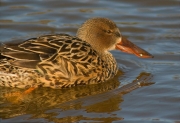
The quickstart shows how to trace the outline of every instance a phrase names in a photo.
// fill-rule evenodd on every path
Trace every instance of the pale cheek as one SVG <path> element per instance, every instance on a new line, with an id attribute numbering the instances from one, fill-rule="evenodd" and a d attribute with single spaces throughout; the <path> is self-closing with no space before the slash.
<path id="1" fill-rule="evenodd" d="M 121 37 L 117 39 L 116 43 L 121 43 L 122 39 L 122 37 Z"/>
<path id="2" fill-rule="evenodd" d="M 115 44 L 108 48 L 109 52 L 111 50 L 115 50 L 116 48 Z"/>

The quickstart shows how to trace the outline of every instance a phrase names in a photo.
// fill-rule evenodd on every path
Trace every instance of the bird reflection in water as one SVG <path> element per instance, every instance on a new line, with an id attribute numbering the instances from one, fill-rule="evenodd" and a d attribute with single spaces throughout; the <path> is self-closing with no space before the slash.
<path id="1" fill-rule="evenodd" d="M 13 88 L 1 88 L 1 95 L 0 100 L 2 100 L 0 106 L 3 113 L 2 118 L 5 119 L 25 114 L 31 114 L 31 118 L 43 118 L 48 119 L 55 122 L 64 122 L 68 121 L 73 122 L 78 121 L 79 117 L 82 119 L 92 119 L 90 118 L 86 118 L 82 116 L 74 116 L 70 117 L 72 112 L 70 111 L 74 110 L 77 112 L 82 110 L 88 112 L 95 112 L 100 113 L 98 112 L 105 113 L 120 110 L 120 105 L 123 100 L 122 96 L 127 93 L 131 92 L 135 89 L 153 84 L 152 79 L 152 74 L 143 72 L 138 75 L 132 82 L 121 87 L 119 82 L 119 78 L 125 74 L 119 70 L 117 75 L 112 79 L 102 84 L 86 85 L 79 86 L 71 88 L 62 89 L 58 89 L 44 88 L 37 89 L 30 93 L 24 93 L 24 90 L 19 90 L 18 94 L 17 89 Z M 108 120 L 112 121 L 116 119 L 116 120 L 120 120 L 122 118 L 116 117 L 108 119 Z M 106 121 L 107 119 L 101 118 L 98 120 Z M 22 92 L 23 93 L 21 97 L 18 95 Z M 14 95 L 10 95 L 11 91 Z M 92 120 L 96 120 L 93 117 Z M 14 91 L 17 92 L 15 95 Z"/>

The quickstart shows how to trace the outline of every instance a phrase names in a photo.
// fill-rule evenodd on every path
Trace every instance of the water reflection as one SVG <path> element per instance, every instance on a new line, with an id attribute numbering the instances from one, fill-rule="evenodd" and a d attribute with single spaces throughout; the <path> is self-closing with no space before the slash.
<path id="1" fill-rule="evenodd" d="M 80 120 L 78 119 L 85 120 L 96 120 L 100 121 L 109 122 L 116 120 L 120 120 L 121 118 L 115 116 L 111 116 L 110 112 L 116 111 L 120 110 L 120 105 L 123 100 L 122 95 L 131 92 L 131 91 L 140 87 L 145 86 L 152 84 L 150 81 L 153 76 L 149 73 L 142 72 L 130 83 L 122 87 L 118 88 L 120 86 L 119 77 L 123 77 L 124 73 L 119 70 L 118 74 L 113 79 L 108 81 L 104 83 L 92 85 L 83 86 L 79 86 L 71 88 L 65 89 L 60 89 L 42 88 L 38 89 L 27 95 L 21 98 L 18 98 L 18 94 L 15 96 L 14 92 L 23 92 L 23 90 L 8 88 L 1 88 L 0 107 L 0 112 L 3 112 L 1 118 L 6 119 L 25 114 L 30 114 L 30 119 L 44 118 L 50 121 L 59 122 L 74 122 Z M 103 112 L 103 116 L 107 115 L 109 118 L 97 118 L 97 115 L 101 115 Z M 13 93 L 13 96 L 4 96 L 8 94 Z"/>

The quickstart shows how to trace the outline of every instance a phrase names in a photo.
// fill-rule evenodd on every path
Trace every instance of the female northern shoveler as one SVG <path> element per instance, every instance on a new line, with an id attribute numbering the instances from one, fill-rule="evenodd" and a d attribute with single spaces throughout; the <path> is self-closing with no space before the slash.
<path id="1" fill-rule="evenodd" d="M 117 49 L 125 52 L 130 53 L 142 58 L 148 58 L 152 57 L 152 55 L 132 43 L 123 37 L 115 23 L 108 19 L 104 18 L 93 18 L 88 20 L 78 29 L 77 36 L 72 36 L 65 34 L 44 35 L 36 38 L 32 38 L 27 40 L 20 44 L 15 46 L 5 46 L 1 47 L 0 72 L 0 86 L 16 87 L 20 88 L 44 86 L 45 87 L 58 88 L 69 87 L 80 84 L 87 84 L 98 83 L 103 82 L 113 77 L 117 72 L 117 64 L 114 58 L 110 52 L 107 51 Z"/>

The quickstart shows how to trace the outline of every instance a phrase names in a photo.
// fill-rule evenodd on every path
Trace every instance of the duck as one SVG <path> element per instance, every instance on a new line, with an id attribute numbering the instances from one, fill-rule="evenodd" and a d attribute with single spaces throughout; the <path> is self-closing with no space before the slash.
<path id="1" fill-rule="evenodd" d="M 31 38 L 22 42 L 18 44 L 10 45 L 5 45 L 3 44 L 0 48 L 0 86 L 22 88 L 44 87 L 48 87 L 58 89 L 76 86 L 78 85 L 95 84 L 104 82 L 114 77 L 118 70 L 118 66 L 116 61 L 112 54 L 108 51 L 114 50 L 118 50 L 126 53 L 133 54 L 138 57 L 143 58 L 154 58 L 151 54 L 136 45 L 123 36 L 122 35 L 117 25 L 111 20 L 107 18 L 96 17 L 89 19 L 82 24 L 77 31 L 76 36 L 72 36 L 68 34 L 55 34 L 43 35 L 35 38 Z"/>

